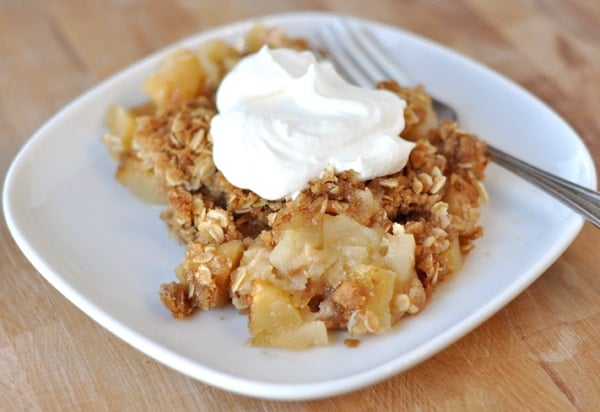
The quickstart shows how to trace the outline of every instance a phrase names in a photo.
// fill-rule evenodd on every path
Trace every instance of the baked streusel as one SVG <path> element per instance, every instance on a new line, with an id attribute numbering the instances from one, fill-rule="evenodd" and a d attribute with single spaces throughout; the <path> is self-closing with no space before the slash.
<path id="1" fill-rule="evenodd" d="M 344 329 L 354 336 L 387 331 L 404 315 L 420 312 L 439 283 L 462 266 L 463 260 L 483 231 L 478 224 L 481 203 L 488 200 L 482 183 L 486 162 L 484 143 L 451 121 L 438 122 L 424 87 L 405 88 L 390 80 L 377 86 L 397 94 L 408 103 L 403 114 L 406 126 L 400 136 L 417 143 L 402 171 L 362 182 L 353 171 L 339 173 L 329 167 L 292 200 L 266 200 L 251 191 L 233 186 L 215 166 L 212 157 L 211 119 L 216 113 L 215 92 L 223 76 L 245 55 L 254 52 L 263 45 L 307 49 L 306 41 L 287 38 L 280 29 L 268 29 L 259 25 L 250 31 L 242 52 L 221 41 L 209 41 L 197 50 L 177 50 L 144 85 L 152 103 L 132 110 L 114 105 L 108 113 L 109 132 L 104 141 L 119 162 L 116 178 L 144 200 L 167 204 L 161 216 L 174 236 L 188 248 L 175 271 L 177 281 L 160 286 L 160 299 L 175 318 L 183 318 L 195 312 L 233 304 L 241 313 L 248 314 L 251 344 L 296 349 L 327 343 L 327 330 Z"/>

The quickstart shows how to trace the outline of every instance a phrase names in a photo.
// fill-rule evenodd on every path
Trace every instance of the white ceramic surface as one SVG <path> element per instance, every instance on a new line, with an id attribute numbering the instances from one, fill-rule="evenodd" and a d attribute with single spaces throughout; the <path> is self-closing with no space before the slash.
<path id="1" fill-rule="evenodd" d="M 60 292 L 100 324 L 141 351 L 176 370 L 217 387 L 252 396 L 281 399 L 306 399 L 333 395 L 363 387 L 403 371 L 435 354 L 480 324 L 532 283 L 569 245 L 582 227 L 582 219 L 543 193 L 493 164 L 489 167 L 486 183 L 491 201 L 483 210 L 485 233 L 459 273 L 439 287 L 428 307 L 419 315 L 402 321 L 391 333 L 361 339 L 360 347 L 350 349 L 343 344 L 344 335 L 335 335 L 330 346 L 299 352 L 247 347 L 246 318 L 229 309 L 201 313 L 185 321 L 174 321 L 158 299 L 158 284 L 174 280 L 173 270 L 185 250 L 169 237 L 158 210 L 138 201 L 114 180 L 115 164 L 101 142 L 105 111 L 110 103 L 137 104 L 146 98 L 138 91 L 142 80 L 155 70 L 166 49 L 128 68 L 81 96 L 49 120 L 20 151 L 7 175 L 3 196 L 4 213 L 13 238 L 36 269 Z M 357 19 L 375 33 L 411 76 L 426 85 L 430 92 L 458 108 L 463 128 L 478 133 L 481 137 L 543 168 L 588 187 L 595 187 L 595 172 L 591 157 L 575 132 L 551 110 L 527 92 L 494 72 L 448 49 L 397 28 Z M 264 24 L 283 26 L 288 34 L 315 40 L 314 31 L 337 16 L 320 12 L 263 17 Z M 199 34 L 170 47 L 197 45 L 207 39 L 216 37 L 238 42 L 257 19 L 222 27 Z"/>

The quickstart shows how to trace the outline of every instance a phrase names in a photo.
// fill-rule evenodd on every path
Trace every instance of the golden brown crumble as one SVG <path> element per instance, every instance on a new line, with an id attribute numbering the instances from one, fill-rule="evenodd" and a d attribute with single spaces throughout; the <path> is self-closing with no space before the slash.
<path id="1" fill-rule="evenodd" d="M 297 349 L 326 342 L 322 337 L 327 329 L 346 329 L 353 335 L 386 331 L 403 316 L 421 310 L 439 282 L 460 268 L 475 239 L 483 234 L 478 222 L 480 204 L 487 199 L 482 183 L 486 162 L 484 143 L 451 121 L 438 122 L 424 87 L 405 88 L 390 80 L 377 85 L 406 99 L 404 138 L 417 142 L 406 166 L 401 172 L 363 182 L 352 171 L 340 173 L 327 169 L 321 178 L 312 182 L 293 200 L 269 201 L 230 184 L 213 163 L 210 121 L 216 112 L 214 95 L 219 79 L 245 53 L 257 50 L 260 45 L 306 47 L 304 40 L 287 39 L 280 31 L 257 26 L 249 33 L 244 53 L 224 45 L 217 47 L 214 42 L 197 58 L 200 63 L 211 60 L 211 71 L 196 64 L 189 52 L 178 53 L 175 60 L 185 64 L 171 64 L 145 85 L 153 104 L 137 109 L 112 108 L 109 117 L 111 133 L 104 138 L 112 154 L 120 160 L 116 177 L 136 194 L 149 201 L 166 203 L 166 209 L 161 215 L 175 237 L 188 247 L 175 271 L 178 281 L 160 286 L 160 299 L 176 318 L 184 318 L 199 309 L 217 308 L 232 303 L 241 313 L 248 313 L 253 344 Z M 172 85 L 176 75 L 189 78 L 195 74 L 201 78 L 188 90 L 185 85 Z"/>

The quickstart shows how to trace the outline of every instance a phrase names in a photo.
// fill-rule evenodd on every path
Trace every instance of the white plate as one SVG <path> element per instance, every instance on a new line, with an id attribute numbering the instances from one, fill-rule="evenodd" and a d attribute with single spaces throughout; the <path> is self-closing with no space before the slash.
<path id="1" fill-rule="evenodd" d="M 136 64 L 89 91 L 54 116 L 29 141 L 16 158 L 6 178 L 3 203 L 8 226 L 20 248 L 40 273 L 73 303 L 106 328 L 146 354 L 183 373 L 217 387 L 256 397 L 284 399 L 307 399 L 333 395 L 363 387 L 407 369 L 438 352 L 480 324 L 529 285 L 567 248 L 582 226 L 582 219 L 528 184 L 491 164 L 486 181 L 491 201 L 484 209 L 482 221 L 486 232 L 460 272 L 440 286 L 428 307 L 419 315 L 402 321 L 392 332 L 362 339 L 360 346 L 352 349 L 343 345 L 341 334 L 327 347 L 295 352 L 246 346 L 246 318 L 229 309 L 201 313 L 186 321 L 174 321 L 158 299 L 158 284 L 174 280 L 173 270 L 185 251 L 168 234 L 157 210 L 139 202 L 114 180 L 115 163 L 101 142 L 105 111 L 110 103 L 137 104 L 145 99 L 138 89 L 143 79 L 155 70 L 165 49 Z M 443 47 L 399 29 L 359 19 L 379 37 L 412 76 L 425 84 L 431 92 L 458 107 L 463 127 L 545 169 L 586 186 L 595 188 L 595 172 L 591 157 L 574 131 L 544 104 L 519 87 L 482 66 Z M 337 16 L 331 14 L 307 13 L 263 17 L 264 24 L 282 26 L 291 35 L 314 39 L 314 31 Z M 174 46 L 194 46 L 212 37 L 238 41 L 256 20 L 225 26 L 196 35 Z"/>

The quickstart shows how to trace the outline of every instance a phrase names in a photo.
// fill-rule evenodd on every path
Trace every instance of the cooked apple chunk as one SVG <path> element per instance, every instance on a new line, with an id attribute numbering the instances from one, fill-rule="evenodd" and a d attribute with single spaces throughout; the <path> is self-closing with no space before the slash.
<path id="1" fill-rule="evenodd" d="M 249 316 L 249 331 L 252 336 L 251 341 L 252 345 L 286 348 L 298 350 L 317 345 L 325 345 L 328 341 L 327 330 L 323 322 L 316 320 L 307 320 L 301 310 L 293 305 L 291 298 L 283 291 L 267 281 L 255 280 L 252 286 L 252 301 Z"/>

